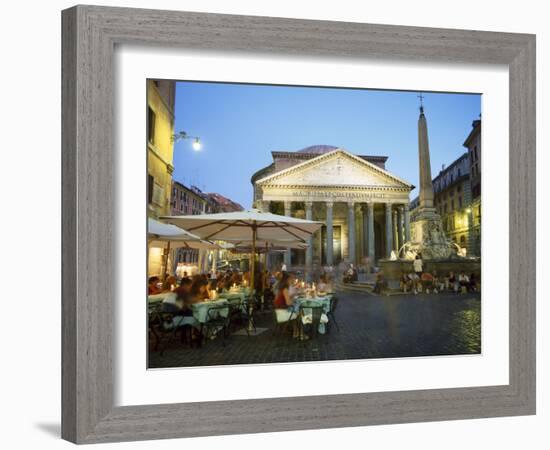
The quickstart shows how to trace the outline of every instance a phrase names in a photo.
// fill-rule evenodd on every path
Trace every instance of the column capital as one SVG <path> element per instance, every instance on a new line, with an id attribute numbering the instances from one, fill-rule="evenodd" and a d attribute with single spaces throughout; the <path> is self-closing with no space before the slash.
<path id="1" fill-rule="evenodd" d="M 385 203 L 385 207 L 386 211 L 391 211 L 393 205 L 391 204 L 393 203 Z"/>
<path id="2" fill-rule="evenodd" d="M 311 209 L 313 205 L 313 202 L 311 201 L 305 201 L 304 204 L 307 209 Z"/>
<path id="3" fill-rule="evenodd" d="M 349 201 L 348 203 L 347 201 L 348 207 L 350 209 L 354 208 L 356 203 L 352 201 Z"/>
<path id="4" fill-rule="evenodd" d="M 404 205 L 399 205 L 398 208 L 399 212 L 402 213 L 403 213 L 404 209 L 405 209 Z"/>
<path id="5" fill-rule="evenodd" d="M 332 200 L 327 200 L 326 202 L 325 200 L 325 205 L 328 207 L 332 208 L 334 205 L 334 201 Z"/>

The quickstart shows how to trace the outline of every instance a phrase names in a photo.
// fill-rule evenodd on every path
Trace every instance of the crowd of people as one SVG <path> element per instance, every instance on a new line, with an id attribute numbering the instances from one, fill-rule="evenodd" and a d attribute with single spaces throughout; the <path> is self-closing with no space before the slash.
<path id="1" fill-rule="evenodd" d="M 185 310 L 190 310 L 191 304 L 205 301 L 213 297 L 212 292 L 220 294 L 234 287 L 250 287 L 250 272 L 233 269 L 229 269 L 225 271 L 213 271 L 209 273 L 189 276 L 185 272 L 179 280 L 174 276 L 169 275 L 165 276 L 162 282 L 158 276 L 153 276 L 148 279 L 148 295 L 152 295 L 164 293 L 173 293 L 176 295 L 168 297 L 164 304 L 171 304 Z M 283 270 L 277 271 L 264 271 L 256 271 L 254 284 L 256 295 L 264 302 L 271 305 L 277 304 L 281 305 L 282 291 L 287 288 L 286 297 L 292 299 L 302 288 L 301 283 L 294 274 Z M 333 290 L 330 274 L 323 271 L 317 284 L 317 291 L 332 292 Z"/>
<path id="2" fill-rule="evenodd" d="M 443 276 L 439 276 L 436 271 L 419 273 L 414 271 L 407 273 L 403 273 L 400 282 L 400 288 L 404 293 L 411 292 L 414 294 L 424 292 L 429 294 L 431 292 L 435 293 L 449 291 L 456 293 L 474 292 L 478 292 L 478 277 L 473 273 L 467 275 L 464 271 L 457 275 L 453 271 Z"/>
<path id="3" fill-rule="evenodd" d="M 411 292 L 414 294 L 421 292 L 429 293 L 431 292 L 436 293 L 445 291 L 449 291 L 457 293 L 476 292 L 479 290 L 478 284 L 479 280 L 475 273 L 467 275 L 464 271 L 457 275 L 452 271 L 442 277 L 435 271 L 428 271 L 424 270 L 424 264 L 421 254 L 417 254 L 413 262 L 413 271 L 406 273 L 402 273 L 400 281 L 400 288 L 404 293 Z"/>
<path id="4" fill-rule="evenodd" d="M 408 293 L 417 294 L 422 292 L 426 293 L 451 292 L 459 293 L 474 292 L 478 292 L 480 288 L 480 278 L 474 273 L 469 273 L 461 272 L 457 274 L 452 271 L 441 276 L 435 271 L 427 271 L 421 254 L 417 254 L 412 262 L 412 270 L 402 273 L 399 282 L 399 288 L 401 292 Z M 383 271 L 375 268 L 373 292 L 377 294 L 383 293 L 388 287 L 388 282 Z M 358 280 L 358 270 L 352 263 L 342 273 L 342 282 L 348 283 Z"/>

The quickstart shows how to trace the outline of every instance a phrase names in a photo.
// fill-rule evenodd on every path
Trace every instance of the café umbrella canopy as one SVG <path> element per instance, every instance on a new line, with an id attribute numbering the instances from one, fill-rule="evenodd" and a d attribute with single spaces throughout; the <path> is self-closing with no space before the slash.
<path id="1" fill-rule="evenodd" d="M 288 249 L 300 249 L 304 250 L 308 248 L 308 244 L 301 241 L 293 240 L 274 240 L 272 241 L 256 240 L 256 252 L 263 253 L 273 250 L 280 250 L 284 251 Z M 252 241 L 244 240 L 233 240 L 227 242 L 233 245 L 233 252 L 249 253 L 252 246 Z"/>
<path id="2" fill-rule="evenodd" d="M 242 211 L 199 215 L 171 216 L 163 216 L 161 219 L 195 234 L 203 239 L 223 240 L 231 242 L 242 241 L 249 243 L 252 257 L 251 272 L 251 292 L 254 288 L 254 257 L 258 242 L 262 242 L 265 247 L 265 242 L 294 241 L 293 245 L 297 243 L 307 244 L 307 240 L 324 224 L 319 222 L 284 216 L 274 214 L 254 209 Z"/>
<path id="3" fill-rule="evenodd" d="M 182 247 L 194 249 L 211 250 L 215 250 L 221 247 L 211 242 L 204 240 L 197 236 L 175 225 L 164 223 L 148 217 L 147 239 L 149 247 L 166 249 L 163 263 L 165 268 L 167 267 L 168 257 L 171 248 L 173 249 Z"/>
<path id="4" fill-rule="evenodd" d="M 165 248 L 168 246 L 174 248 L 186 247 L 187 248 L 213 250 L 221 248 L 217 244 L 210 242 L 175 225 L 161 222 L 151 218 L 148 218 L 148 228 L 147 230 L 148 242 L 151 247 L 156 247 Z"/>

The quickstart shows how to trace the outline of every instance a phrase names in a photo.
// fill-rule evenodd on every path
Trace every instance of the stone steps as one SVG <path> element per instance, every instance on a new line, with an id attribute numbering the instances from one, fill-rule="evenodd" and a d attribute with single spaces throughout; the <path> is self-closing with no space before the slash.
<path id="1" fill-rule="evenodd" d="M 336 287 L 338 291 L 351 292 L 359 292 L 367 294 L 374 296 L 379 296 L 380 294 L 373 294 L 374 282 L 364 281 L 360 281 L 349 283 L 342 283 L 341 281 L 336 283 Z M 406 295 L 398 289 L 387 288 L 383 291 L 382 296 Z"/>
<path id="2" fill-rule="evenodd" d="M 336 284 L 337 290 L 351 292 L 359 292 L 372 293 L 373 287 L 374 287 L 373 283 L 367 282 L 363 282 L 357 281 L 359 282 L 347 283 L 337 282 Z"/>

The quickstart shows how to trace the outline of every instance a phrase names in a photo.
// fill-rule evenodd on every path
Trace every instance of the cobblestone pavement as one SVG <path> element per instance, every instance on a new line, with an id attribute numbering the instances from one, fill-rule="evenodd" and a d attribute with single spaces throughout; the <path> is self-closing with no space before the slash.
<path id="1" fill-rule="evenodd" d="M 257 327 L 270 328 L 257 336 L 230 335 L 223 346 L 221 338 L 210 340 L 200 348 L 192 347 L 175 339 L 168 344 L 162 356 L 150 344 L 149 357 L 149 367 L 153 368 L 314 361 L 467 354 L 479 354 L 481 349 L 481 315 L 480 294 L 432 294 L 384 296 L 376 296 L 360 293 L 340 293 L 338 308 L 335 314 L 340 331 L 333 325 L 329 328 L 328 333 L 308 341 L 293 340 L 290 334 L 273 334 L 274 321 L 272 313 L 257 314 Z"/>

